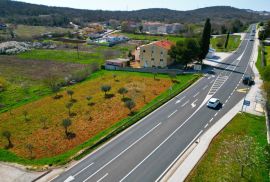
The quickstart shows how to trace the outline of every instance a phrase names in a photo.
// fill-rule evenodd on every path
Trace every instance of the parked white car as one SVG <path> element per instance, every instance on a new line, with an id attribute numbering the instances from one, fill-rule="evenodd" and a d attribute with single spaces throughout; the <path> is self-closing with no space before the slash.
<path id="1" fill-rule="evenodd" d="M 207 107 L 211 108 L 215 108 L 214 109 L 218 107 L 220 103 L 220 100 L 216 98 L 212 98 L 208 101 L 207 106 Z"/>

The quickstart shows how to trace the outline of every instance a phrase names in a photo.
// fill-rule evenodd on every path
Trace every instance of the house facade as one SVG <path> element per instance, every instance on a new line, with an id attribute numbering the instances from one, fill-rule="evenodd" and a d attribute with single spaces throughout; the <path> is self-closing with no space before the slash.
<path id="1" fill-rule="evenodd" d="M 140 65 L 142 68 L 153 67 L 161 68 L 165 68 L 170 65 L 174 62 L 171 58 L 168 53 L 171 48 L 173 44 L 172 42 L 168 41 L 158 41 L 145 45 L 142 46 L 138 49 L 140 52 L 139 56 L 140 60 Z"/>
<path id="2" fill-rule="evenodd" d="M 145 33 L 154 34 L 173 34 L 178 33 L 185 28 L 184 27 L 181 23 L 166 24 L 158 22 L 146 22 L 144 23 L 143 24 L 143 30 Z"/>

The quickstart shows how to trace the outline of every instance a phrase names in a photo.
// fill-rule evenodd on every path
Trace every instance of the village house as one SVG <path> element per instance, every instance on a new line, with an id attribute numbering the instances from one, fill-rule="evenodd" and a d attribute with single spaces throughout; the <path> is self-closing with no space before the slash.
<path id="1" fill-rule="evenodd" d="M 135 55 L 139 53 L 137 52 L 136 54 L 136 51 L 139 51 L 140 66 L 145 68 L 150 67 L 165 68 L 170 65 L 174 62 L 168 54 L 168 53 L 171 48 L 173 44 L 172 42 L 165 40 L 167 41 L 159 41 L 151 43 L 146 45 L 141 46 L 135 50 Z"/>
<path id="2" fill-rule="evenodd" d="M 166 24 L 158 22 L 146 22 L 144 23 L 143 24 L 143 32 L 150 34 L 174 34 L 178 33 L 185 28 L 184 27 L 181 23 Z"/>
<path id="3" fill-rule="evenodd" d="M 116 69 L 117 67 L 124 68 L 129 66 L 130 62 L 130 60 L 128 59 L 117 58 L 117 59 L 106 60 L 105 65 L 105 69 L 112 70 Z"/>

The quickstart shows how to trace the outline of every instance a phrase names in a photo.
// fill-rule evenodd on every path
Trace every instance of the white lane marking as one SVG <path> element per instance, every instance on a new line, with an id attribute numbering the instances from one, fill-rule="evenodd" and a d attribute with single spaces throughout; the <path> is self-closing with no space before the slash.
<path id="1" fill-rule="evenodd" d="M 206 79 L 211 79 L 211 77 L 209 77 Z"/>
<path id="2" fill-rule="evenodd" d="M 101 168 L 91 175 L 86 179 L 85 178 L 84 182 L 88 180 L 95 175 L 100 171 L 103 169 L 112 162 L 120 156 L 125 152 L 128 150 L 142 139 L 150 133 L 155 129 L 161 124 L 161 122 L 154 127 L 141 137 L 137 140 L 124 150 L 115 157 L 112 159 L 107 163 L 101 167 Z"/>
<path id="3" fill-rule="evenodd" d="M 82 172 L 94 164 L 95 163 L 91 163 L 91 164 L 87 166 L 75 174 L 74 177 L 75 177 Z"/>
<path id="4" fill-rule="evenodd" d="M 196 107 L 196 102 L 199 100 L 197 99 L 191 104 L 192 108 Z"/>
<path id="5" fill-rule="evenodd" d="M 196 93 L 193 97 L 194 98 L 200 94 L 200 92 Z"/>
<path id="6" fill-rule="evenodd" d="M 179 160 L 179 159 L 187 150 L 197 139 L 201 134 L 203 131 L 202 129 L 196 136 L 189 144 L 177 157 L 166 169 L 155 181 L 156 182 L 160 181 L 160 180 L 164 175 L 165 174 L 166 174 L 169 169 L 175 164 L 175 162 Z"/>
<path id="7" fill-rule="evenodd" d="M 231 97 L 233 94 L 234 93 L 231 93 Z"/>
<path id="8" fill-rule="evenodd" d="M 107 175 L 108 177 L 108 173 L 106 173 L 103 177 L 98 180 L 97 182 L 101 182 Z"/>
<path id="9" fill-rule="evenodd" d="M 210 83 L 212 84 L 215 80 L 212 80 Z"/>
<path id="10" fill-rule="evenodd" d="M 178 110 L 176 110 L 167 117 L 169 118 L 175 114 Z"/>
<path id="11" fill-rule="evenodd" d="M 207 124 L 203 127 L 206 129 L 207 128 L 209 124 Z"/>
<path id="12" fill-rule="evenodd" d="M 182 97 L 181 99 L 177 100 L 175 104 L 177 104 L 181 102 L 182 100 L 186 98 L 186 96 Z"/>
<path id="13" fill-rule="evenodd" d="M 52 181 L 58 177 L 60 176 L 58 175 L 54 177 L 47 182 L 51 182 Z"/>
<path id="14" fill-rule="evenodd" d="M 191 101 L 189 100 L 187 101 L 183 104 L 180 106 L 183 107 L 189 103 Z"/>
<path id="15" fill-rule="evenodd" d="M 213 116 L 217 116 L 219 114 L 217 113 Z"/>
<path id="16" fill-rule="evenodd" d="M 75 178 L 73 176 L 69 176 L 64 182 L 70 182 L 74 180 Z"/>
<path id="17" fill-rule="evenodd" d="M 204 88 L 203 86 L 203 90 L 205 90 L 208 86 L 207 84 Z"/>
<path id="18" fill-rule="evenodd" d="M 210 123 L 212 122 L 214 118 L 211 118 Z"/>
<path id="19" fill-rule="evenodd" d="M 228 102 L 228 98 L 225 102 L 226 104 Z"/>

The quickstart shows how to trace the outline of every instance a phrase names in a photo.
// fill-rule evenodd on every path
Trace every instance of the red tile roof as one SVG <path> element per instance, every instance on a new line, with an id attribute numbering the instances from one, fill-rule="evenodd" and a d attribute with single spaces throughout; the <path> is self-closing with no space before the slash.
<path id="1" fill-rule="evenodd" d="M 166 49 L 168 50 L 171 49 L 171 48 L 174 44 L 172 42 L 165 40 L 167 41 L 158 41 L 154 43 L 155 45 Z"/>

